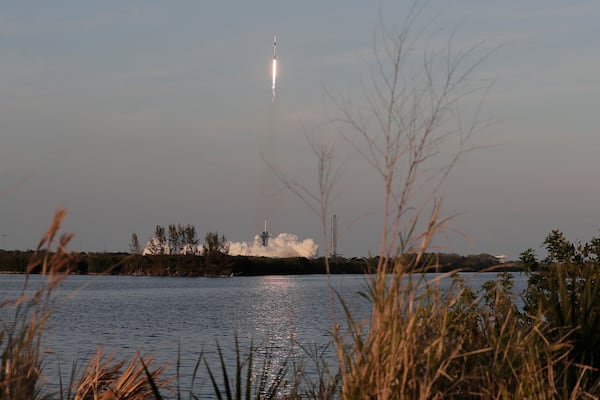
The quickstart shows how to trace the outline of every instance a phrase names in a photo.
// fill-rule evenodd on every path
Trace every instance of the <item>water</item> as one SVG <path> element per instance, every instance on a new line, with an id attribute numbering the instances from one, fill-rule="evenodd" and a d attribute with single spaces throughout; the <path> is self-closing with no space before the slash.
<path id="1" fill-rule="evenodd" d="M 59 362 L 64 375 L 70 370 L 73 360 L 78 359 L 82 364 L 100 347 L 108 354 L 115 354 L 117 359 L 127 359 L 140 352 L 144 355 L 154 357 L 155 365 L 166 363 L 174 365 L 179 358 L 181 382 L 189 382 L 199 356 L 203 351 L 216 370 L 219 366 L 216 355 L 216 341 L 222 347 L 227 363 L 232 365 L 235 356 L 234 339 L 238 337 L 243 351 L 251 342 L 271 352 L 275 360 L 282 360 L 289 355 L 302 353 L 298 344 L 324 349 L 331 340 L 330 330 L 333 325 L 332 304 L 326 275 L 305 275 L 301 276 L 279 276 L 202 278 L 103 276 L 68 276 L 58 295 L 60 304 L 44 337 L 44 348 L 48 355 L 45 371 L 51 381 L 58 376 L 57 367 Z M 358 293 L 365 289 L 365 277 L 358 275 L 331 276 L 332 286 L 344 297 L 353 316 L 358 320 L 367 318 L 370 311 L 369 302 Z M 0 275 L 0 301 L 19 296 L 24 280 L 23 275 Z M 477 288 L 487 280 L 494 279 L 495 274 L 476 274 L 468 283 Z M 343 321 L 343 313 L 338 301 L 334 299 L 333 314 L 337 321 Z M 37 288 L 42 277 L 32 276 L 30 287 Z M 524 277 L 517 275 L 516 284 L 524 284 Z"/>

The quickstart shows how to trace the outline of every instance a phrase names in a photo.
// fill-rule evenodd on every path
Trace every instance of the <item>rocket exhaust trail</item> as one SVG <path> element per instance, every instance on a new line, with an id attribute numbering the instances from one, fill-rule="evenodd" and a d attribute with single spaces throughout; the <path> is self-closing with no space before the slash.
<path id="1" fill-rule="evenodd" d="M 274 39 L 273 55 L 272 68 L 272 101 L 275 101 L 276 91 L 277 68 L 276 49 L 276 36 L 275 34 Z"/>
<path id="2" fill-rule="evenodd" d="M 273 59 L 272 70 L 273 68 L 272 89 L 272 95 L 273 101 L 274 101 L 276 94 L 276 78 L 277 64 L 277 60 L 275 59 Z"/>

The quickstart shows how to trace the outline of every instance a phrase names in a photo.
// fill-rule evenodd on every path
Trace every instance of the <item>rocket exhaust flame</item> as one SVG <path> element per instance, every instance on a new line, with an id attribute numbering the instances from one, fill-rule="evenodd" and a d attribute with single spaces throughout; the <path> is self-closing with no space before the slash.
<path id="1" fill-rule="evenodd" d="M 277 67 L 277 61 L 274 57 L 272 65 L 272 95 L 273 101 L 274 101 L 276 94 L 276 87 Z"/>
<path id="2" fill-rule="evenodd" d="M 276 91 L 277 68 L 276 51 L 276 36 L 275 34 L 274 39 L 273 55 L 272 70 L 272 101 L 275 101 Z"/>

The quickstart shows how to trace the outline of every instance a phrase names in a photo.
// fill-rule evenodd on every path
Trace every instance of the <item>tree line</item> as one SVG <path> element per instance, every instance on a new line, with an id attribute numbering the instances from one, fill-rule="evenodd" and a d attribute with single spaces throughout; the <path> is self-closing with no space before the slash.
<path id="1" fill-rule="evenodd" d="M 172 254 L 106 253 L 83 252 L 72 254 L 74 266 L 72 273 L 79 274 L 145 275 L 152 276 L 223 276 L 238 275 L 243 276 L 262 275 L 307 274 L 325 274 L 327 271 L 324 257 L 308 259 L 303 257 L 275 258 L 248 256 L 233 256 L 227 253 L 227 248 L 221 247 L 225 242 L 223 236 L 214 232 L 207 235 L 201 254 Z M 506 263 L 498 265 L 496 259 L 492 256 L 484 254 L 464 256 L 453 254 L 429 253 L 422 263 L 412 272 L 485 271 L 514 271 L 521 270 L 521 263 Z M 379 257 L 356 257 L 348 258 L 338 256 L 328 259 L 331 274 L 359 274 L 372 273 L 379 261 Z M 0 251 L 0 272 L 24 273 L 34 251 Z M 403 255 L 404 262 L 411 262 L 410 255 Z"/>
<path id="2" fill-rule="evenodd" d="M 131 254 L 170 255 L 206 255 L 214 258 L 219 254 L 229 254 L 229 245 L 224 235 L 221 235 L 217 232 L 209 232 L 205 234 L 204 244 L 200 247 L 196 227 L 191 224 L 169 224 L 166 230 L 164 226 L 157 225 L 155 229 L 154 235 L 148 242 L 144 248 L 141 247 L 137 233 L 132 233 L 130 244 L 129 246 Z"/>

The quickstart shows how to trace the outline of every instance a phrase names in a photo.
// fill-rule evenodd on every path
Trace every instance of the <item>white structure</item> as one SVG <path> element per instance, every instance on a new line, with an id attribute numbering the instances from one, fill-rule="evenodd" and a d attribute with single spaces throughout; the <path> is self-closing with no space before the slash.
<path id="1" fill-rule="evenodd" d="M 265 220 L 264 229 L 260 236 L 262 241 L 262 246 L 266 247 L 268 246 L 269 236 L 270 236 L 267 229 L 267 220 Z"/>
<path id="2" fill-rule="evenodd" d="M 500 263 L 504 263 L 506 260 L 507 256 L 503 254 L 502 255 L 494 256 L 499 262 Z"/>

